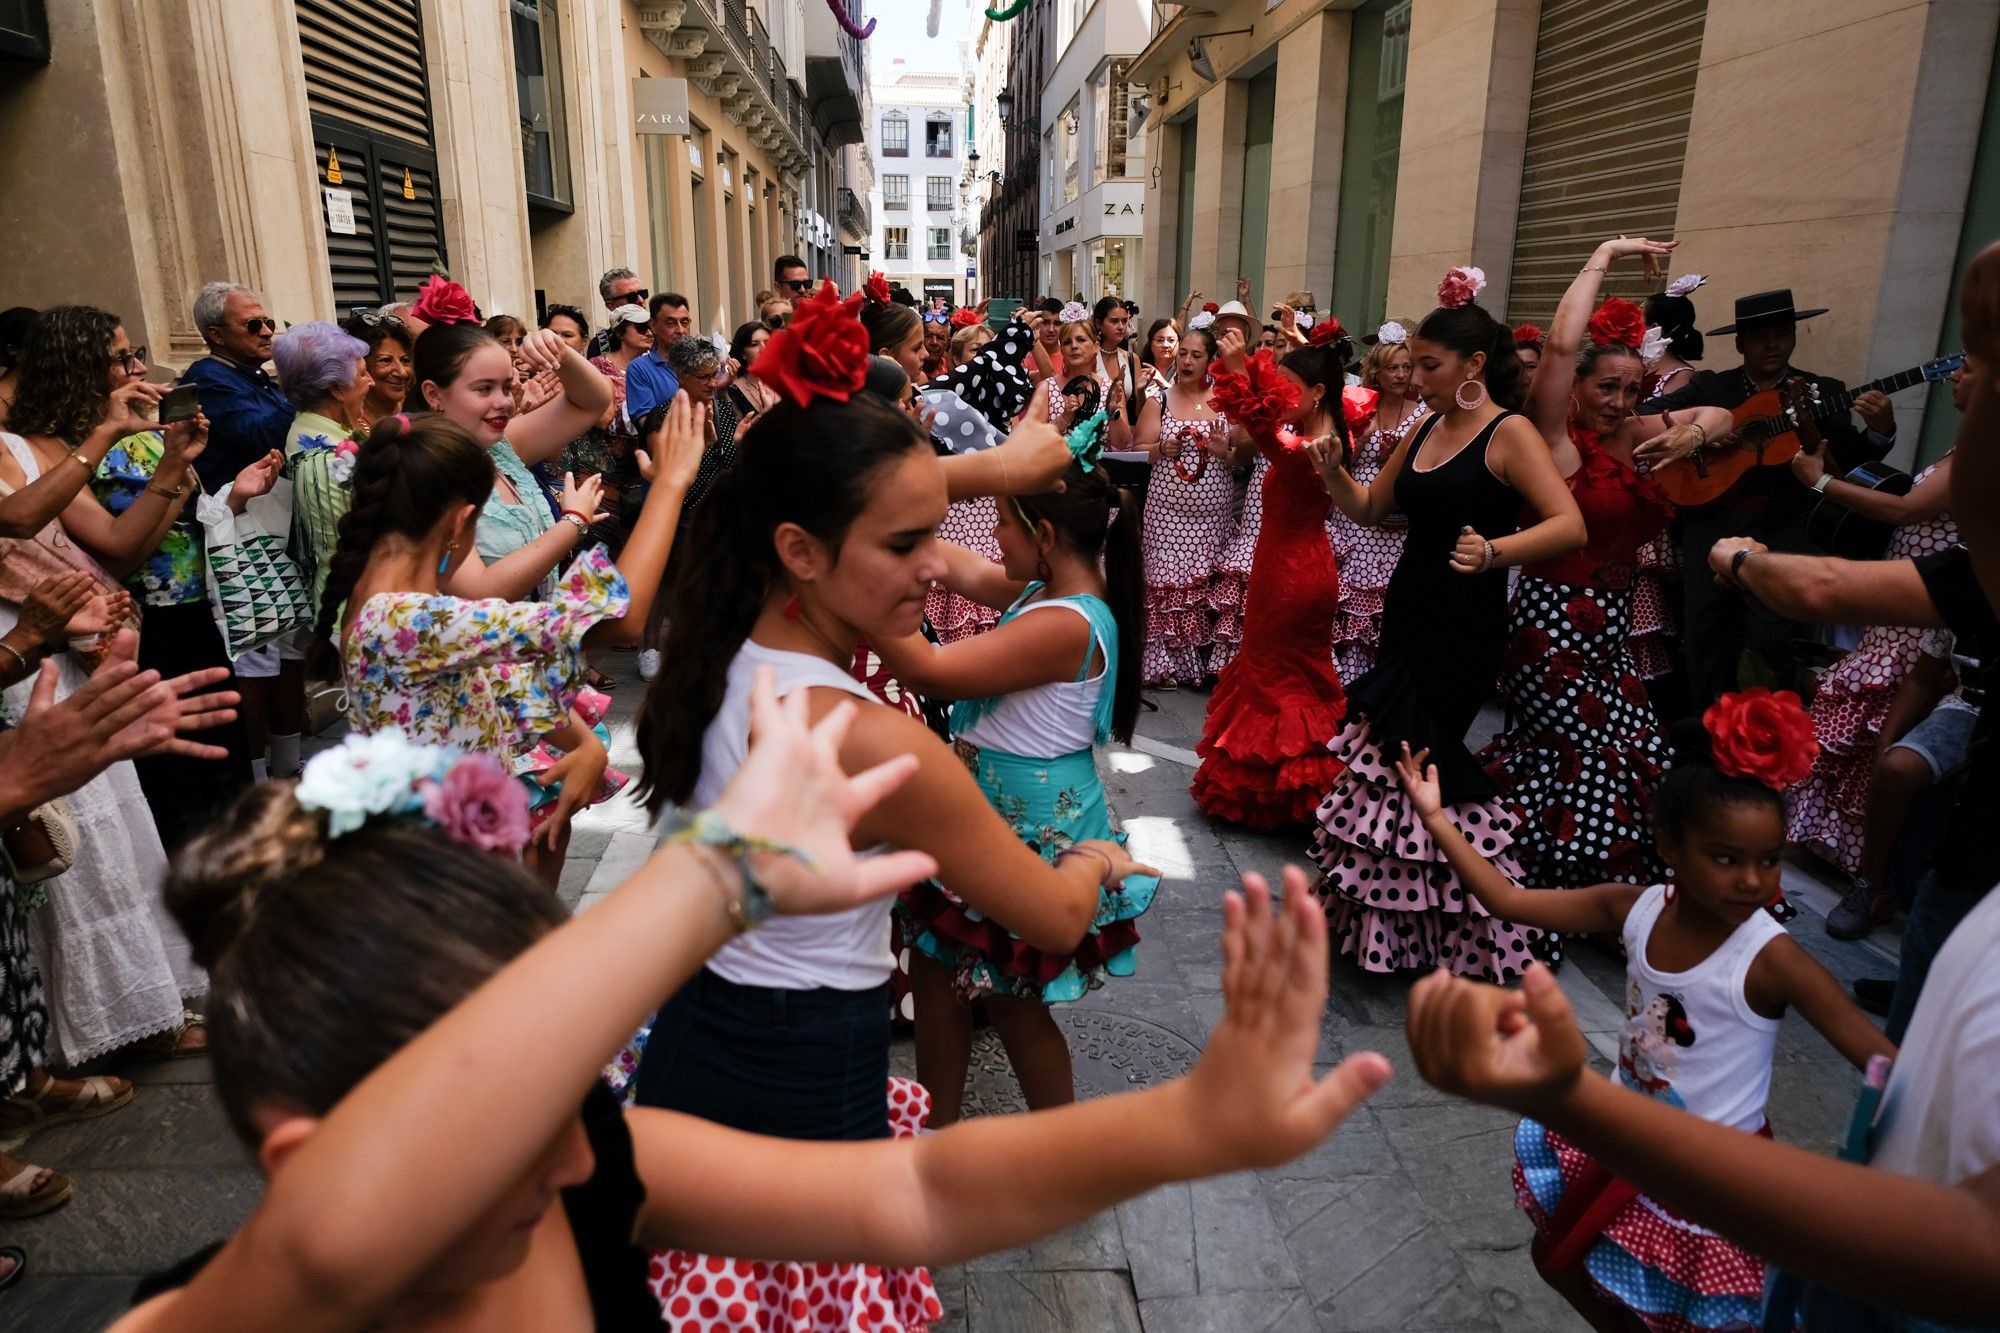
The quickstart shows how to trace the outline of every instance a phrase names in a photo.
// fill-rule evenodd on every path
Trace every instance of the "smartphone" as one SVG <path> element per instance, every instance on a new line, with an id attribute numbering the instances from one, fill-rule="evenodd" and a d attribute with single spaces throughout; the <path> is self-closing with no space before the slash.
<path id="1" fill-rule="evenodd" d="M 170 425 L 193 418 L 200 410 L 197 387 L 192 384 L 180 384 L 171 389 L 160 401 L 159 418 L 162 425 Z"/>

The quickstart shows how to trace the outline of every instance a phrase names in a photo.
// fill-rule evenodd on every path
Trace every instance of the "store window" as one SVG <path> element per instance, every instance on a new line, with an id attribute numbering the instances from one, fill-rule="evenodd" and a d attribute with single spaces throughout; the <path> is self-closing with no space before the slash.
<path id="1" fill-rule="evenodd" d="M 928 231 L 928 247 L 927 258 L 932 261 L 951 259 L 951 233 L 948 227 L 930 227 Z"/>
<path id="2" fill-rule="evenodd" d="M 909 206 L 910 178 L 906 175 L 897 174 L 883 176 L 883 200 L 885 209 L 907 210 Z"/>
<path id="3" fill-rule="evenodd" d="M 901 111 L 893 111 L 884 115 L 881 122 L 881 145 L 884 156 L 907 157 L 909 149 L 909 120 Z"/>
<path id="4" fill-rule="evenodd" d="M 926 203 L 929 210 L 935 212 L 949 212 L 952 206 L 953 182 L 952 178 L 947 176 L 928 176 L 926 180 Z"/>
<path id="5" fill-rule="evenodd" d="M 1385 319 L 1392 228 L 1395 208 L 1412 0 L 1368 0 L 1353 16 L 1342 174 L 1332 290 L 1333 307 L 1350 329 L 1373 330 Z"/>
<path id="6" fill-rule="evenodd" d="M 925 150 L 928 158 L 950 158 L 953 154 L 953 120 L 949 112 L 938 111 L 930 113 L 925 124 Z"/>
<path id="7" fill-rule="evenodd" d="M 886 259 L 907 261 L 909 257 L 909 228 L 904 225 L 884 228 L 884 247 Z"/>
<path id="8" fill-rule="evenodd" d="M 1081 192 L 1079 154 L 1080 140 L 1077 103 L 1073 101 L 1057 119 L 1058 123 L 1054 132 L 1060 154 L 1062 178 L 1061 200 L 1064 205 L 1074 202 Z"/>
<path id="9" fill-rule="evenodd" d="M 566 127 L 563 104 L 559 14 L 554 0 L 511 0 L 510 11 L 525 178 L 525 191 L 530 205 L 569 211 L 571 197 Z"/>

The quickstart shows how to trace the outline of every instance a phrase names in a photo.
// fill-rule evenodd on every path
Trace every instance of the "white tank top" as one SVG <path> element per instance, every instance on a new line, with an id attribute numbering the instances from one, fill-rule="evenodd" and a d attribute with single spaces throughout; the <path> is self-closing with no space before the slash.
<path id="1" fill-rule="evenodd" d="M 738 985 L 791 989 L 867 990 L 886 983 L 894 966 L 889 947 L 889 919 L 892 897 L 833 914 L 801 917 L 771 916 L 754 930 L 731 941 L 709 959 L 707 968 Z M 711 806 L 741 766 L 747 754 L 751 695 L 757 668 L 767 666 L 773 670 L 780 699 L 797 689 L 819 687 L 841 690 L 873 702 L 865 686 L 833 663 L 810 655 L 767 648 L 747 640 L 729 667 L 725 697 L 703 735 L 701 770 L 690 805 L 697 810 Z"/>
<path id="2" fill-rule="evenodd" d="M 1689 970 L 1672 974 L 1655 969 L 1647 959 L 1648 939 L 1666 903 L 1664 885 L 1646 889 L 1627 916 L 1622 934 L 1627 956 L 1627 1016 L 1619 1047 L 1619 1079 L 1629 1087 L 1681 1107 L 1706 1120 L 1754 1133 L 1763 1127 L 1779 1020 L 1758 1015 L 1744 993 L 1747 974 L 1758 953 L 1785 930 L 1765 911 L 1757 911 L 1704 960 Z"/>
<path id="3" fill-rule="evenodd" d="M 959 735 L 962 740 L 981 749 L 993 749 L 1025 758 L 1053 759 L 1093 747 L 1095 718 L 1101 692 L 1112 685 L 1102 669 L 1086 679 L 1052 682 L 1009 693 Z M 1020 614 L 1025 615 L 1044 608 L 1064 608 L 1090 622 L 1084 609 L 1063 598 L 1028 605 Z M 1091 657 L 1110 656 L 1093 631 Z"/>

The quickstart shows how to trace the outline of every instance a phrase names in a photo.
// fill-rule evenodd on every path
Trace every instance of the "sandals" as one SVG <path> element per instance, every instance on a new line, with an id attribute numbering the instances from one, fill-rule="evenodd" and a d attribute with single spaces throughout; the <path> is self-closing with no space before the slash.
<path id="1" fill-rule="evenodd" d="M 586 669 L 585 682 L 587 687 L 603 692 L 610 692 L 616 689 L 618 683 L 616 679 L 599 670 L 593 666 Z"/>
<path id="2" fill-rule="evenodd" d="M 11 1286 L 21 1277 L 25 1270 L 27 1258 L 25 1250 L 17 1246 L 0 1246 L 0 1259 L 12 1259 L 13 1267 L 0 1277 L 0 1292 Z"/>
<path id="3" fill-rule="evenodd" d="M 205 1019 L 199 1014 L 184 1010 L 179 1026 L 131 1043 L 127 1049 L 131 1052 L 129 1059 L 135 1062 L 146 1062 L 194 1058 L 208 1053 L 205 1029 Z M 200 1044 L 190 1046 L 187 1039 L 198 1032 L 201 1036 Z"/>
<path id="4" fill-rule="evenodd" d="M 18 1146 L 36 1133 L 61 1124 L 97 1117 L 123 1107 L 133 1099 L 135 1088 L 125 1079 L 100 1075 L 77 1080 L 79 1091 L 59 1101 L 50 1098 L 49 1094 L 56 1081 L 52 1075 L 41 1096 L 31 1096 L 24 1092 L 0 1100 L 0 1145 Z"/>
<path id="5" fill-rule="evenodd" d="M 69 1200 L 73 1192 L 72 1182 L 59 1172 L 33 1165 L 24 1165 L 14 1176 L 0 1184 L 0 1220 L 13 1220 L 39 1215 L 60 1206 Z M 21 1270 L 18 1266 L 14 1274 L 0 1283 L 3 1287 L 18 1276 Z M 26 1256 L 18 1250 L 13 1250 L 17 1257 L 24 1262 Z M 34 1182 L 46 1174 L 39 1185 Z"/>

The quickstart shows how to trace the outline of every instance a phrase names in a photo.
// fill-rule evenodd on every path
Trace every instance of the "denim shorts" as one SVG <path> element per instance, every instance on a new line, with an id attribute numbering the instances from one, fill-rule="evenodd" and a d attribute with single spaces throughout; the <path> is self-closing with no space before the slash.
<path id="1" fill-rule="evenodd" d="M 1890 748 L 1908 748 L 1924 759 L 1932 771 L 1934 780 L 1940 780 L 1958 771 L 1967 761 L 1972 735 L 1979 716 L 1978 711 L 1955 705 L 1936 707 Z"/>
<path id="2" fill-rule="evenodd" d="M 744 1131 L 800 1140 L 863 1140 L 889 1137 L 888 1094 L 891 1001 L 887 984 L 862 991 L 768 988 L 737 985 L 704 968 L 659 1010 L 634 1078 L 636 1104 L 679 1111 Z"/>

